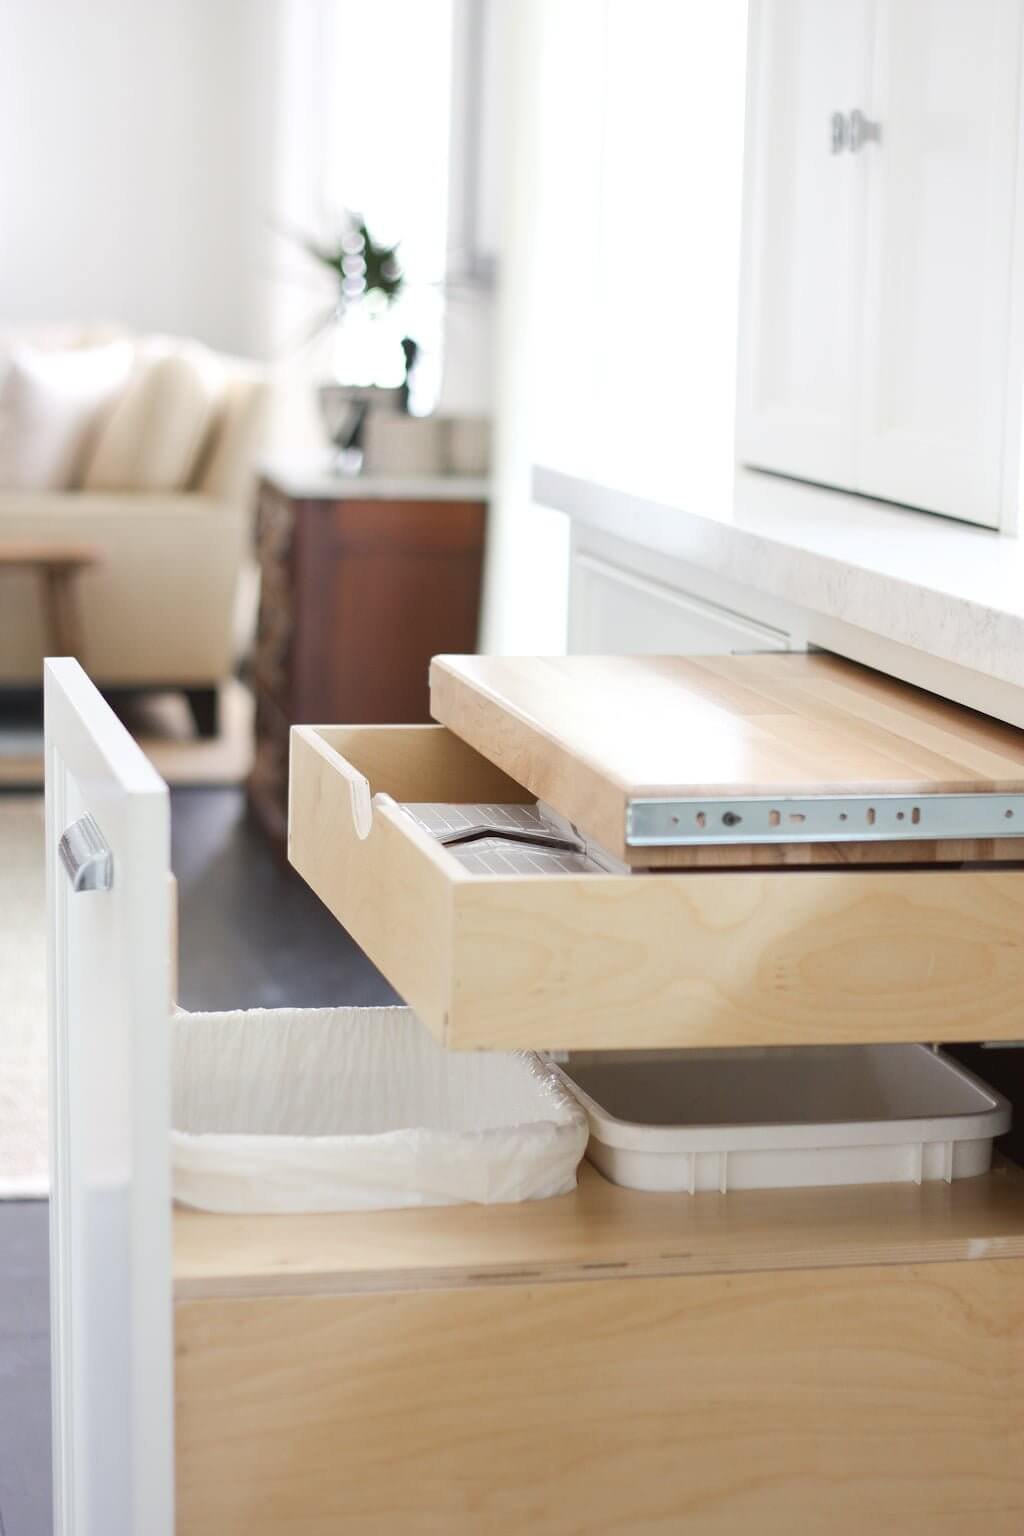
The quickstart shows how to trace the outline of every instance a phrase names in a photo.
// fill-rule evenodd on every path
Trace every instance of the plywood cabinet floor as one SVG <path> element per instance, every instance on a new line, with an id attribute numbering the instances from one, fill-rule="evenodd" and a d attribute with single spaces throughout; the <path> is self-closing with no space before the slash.
<path id="1" fill-rule="evenodd" d="M 711 1193 L 690 1196 L 634 1191 L 614 1186 L 585 1161 L 571 1195 L 518 1205 L 440 1207 L 386 1212 L 275 1216 L 220 1216 L 177 1208 L 174 1219 L 175 1302 L 521 1284 L 605 1277 L 697 1274 L 1024 1257 L 1024 1172 L 1000 1163 L 988 1175 L 956 1182 Z"/>

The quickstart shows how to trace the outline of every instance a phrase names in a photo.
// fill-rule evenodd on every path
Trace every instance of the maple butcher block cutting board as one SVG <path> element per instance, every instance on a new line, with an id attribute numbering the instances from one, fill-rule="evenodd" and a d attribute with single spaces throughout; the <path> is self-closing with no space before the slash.
<path id="1" fill-rule="evenodd" d="M 748 656 L 672 657 L 540 657 L 440 656 L 431 665 L 431 712 L 436 719 L 610 853 L 634 867 L 728 866 L 760 864 L 926 863 L 1023 859 L 1024 800 L 1024 732 L 827 653 L 771 653 Z"/>

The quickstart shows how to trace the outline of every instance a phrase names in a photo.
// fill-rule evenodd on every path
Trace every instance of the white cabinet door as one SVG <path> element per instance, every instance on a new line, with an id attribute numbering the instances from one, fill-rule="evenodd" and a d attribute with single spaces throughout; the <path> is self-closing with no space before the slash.
<path id="1" fill-rule="evenodd" d="M 754 0 L 750 13 L 744 219 L 736 453 L 743 463 L 848 488 L 855 483 L 856 381 L 860 340 L 866 192 L 863 158 L 845 148 L 845 126 L 851 109 L 868 98 L 873 7 L 872 0 Z"/>
<path id="2" fill-rule="evenodd" d="M 683 654 L 706 655 L 788 648 L 787 636 L 779 630 L 595 556 L 576 550 L 572 558 L 569 649 L 571 653 L 610 655 L 645 654 L 662 655 Z"/>
<path id="3" fill-rule="evenodd" d="M 1015 202 L 1022 5 L 1014 0 L 878 0 L 873 94 L 867 112 L 880 125 L 880 141 L 866 143 L 859 158 L 869 163 L 869 201 L 857 490 L 994 526 L 1000 522 L 1004 433 L 1010 351 L 1011 254 Z"/>
<path id="4" fill-rule="evenodd" d="M 173 1536 L 173 1440 L 170 1183 L 169 1164 L 169 814 L 166 787 L 74 660 L 48 661 L 45 680 L 51 1114 L 51 1264 L 55 1536 Z"/>

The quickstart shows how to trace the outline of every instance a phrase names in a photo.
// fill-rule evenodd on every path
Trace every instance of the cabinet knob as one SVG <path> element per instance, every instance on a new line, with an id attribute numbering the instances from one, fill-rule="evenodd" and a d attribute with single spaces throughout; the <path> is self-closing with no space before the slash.
<path id="1" fill-rule="evenodd" d="M 830 143 L 832 156 L 842 152 L 847 145 L 848 139 L 848 123 L 845 114 L 839 111 L 833 111 L 830 120 Z"/>
<path id="2" fill-rule="evenodd" d="M 853 109 L 849 115 L 849 148 L 852 153 L 858 153 L 868 142 L 881 143 L 881 122 L 869 120 L 859 109 Z"/>
<path id="3" fill-rule="evenodd" d="M 113 882 L 113 854 L 92 814 L 86 813 L 68 827 L 59 841 L 58 854 L 74 891 L 103 891 L 111 889 Z"/>

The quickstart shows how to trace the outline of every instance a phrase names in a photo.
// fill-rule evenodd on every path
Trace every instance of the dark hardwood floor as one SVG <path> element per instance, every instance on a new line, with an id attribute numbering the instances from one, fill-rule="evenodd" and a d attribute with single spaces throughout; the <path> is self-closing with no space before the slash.
<path id="1" fill-rule="evenodd" d="M 185 1009 L 206 1011 L 237 1008 L 290 1006 L 371 1005 L 398 1002 L 397 996 L 307 886 L 271 847 L 247 814 L 241 793 L 235 789 L 178 790 L 172 793 L 172 864 L 179 883 L 179 1000 Z"/>
<path id="2" fill-rule="evenodd" d="M 38 1201 L 0 1202 L 0 1533 L 4 1536 L 51 1536 L 49 1373 L 48 1203 Z"/>
<path id="3" fill-rule="evenodd" d="M 243 793 L 235 789 L 185 789 L 172 792 L 172 864 L 179 883 L 179 1000 L 189 1010 L 397 1002 L 395 994 L 294 872 L 268 845 L 246 813 Z M 0 1202 L 0 1536 L 50 1536 L 52 1528 L 49 1441 L 48 1207 L 45 1201 Z"/>

